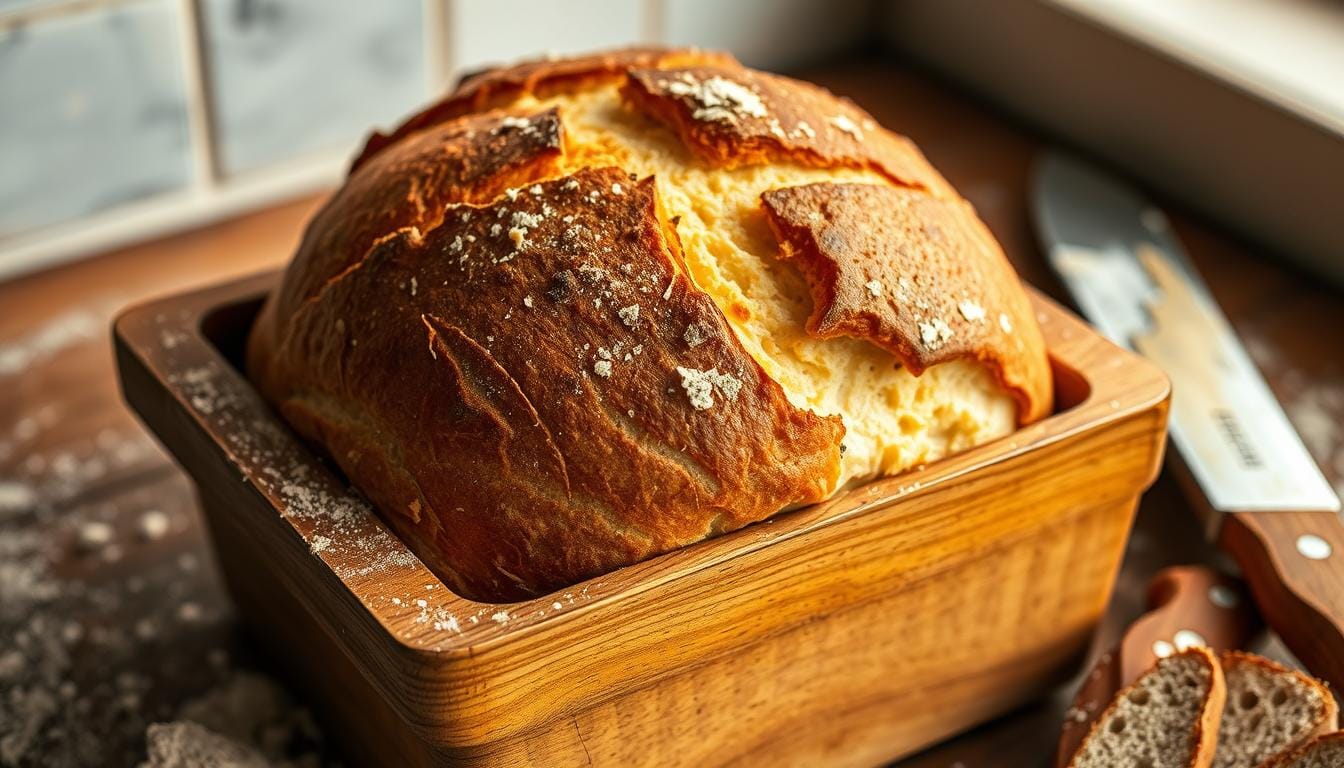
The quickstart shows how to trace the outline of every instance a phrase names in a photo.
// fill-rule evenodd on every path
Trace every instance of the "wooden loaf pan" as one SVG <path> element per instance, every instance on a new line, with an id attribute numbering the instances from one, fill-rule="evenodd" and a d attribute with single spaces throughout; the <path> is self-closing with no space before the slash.
<path id="1" fill-rule="evenodd" d="M 1073 672 L 1108 601 L 1139 495 L 1155 478 L 1163 450 L 1169 389 L 1165 376 L 1144 360 L 1113 346 L 1052 302 L 1033 294 L 1054 366 L 1059 411 L 1006 438 L 835 498 L 529 601 L 507 604 L 480 603 L 455 595 L 417 560 L 354 492 L 282 423 L 236 366 L 252 319 L 278 272 L 136 307 L 115 322 L 116 352 L 125 397 L 196 481 L 221 568 L 242 615 L 273 652 L 354 763 L 374 765 L 818 765 L 871 765 L 907 754 L 1039 696 Z"/>

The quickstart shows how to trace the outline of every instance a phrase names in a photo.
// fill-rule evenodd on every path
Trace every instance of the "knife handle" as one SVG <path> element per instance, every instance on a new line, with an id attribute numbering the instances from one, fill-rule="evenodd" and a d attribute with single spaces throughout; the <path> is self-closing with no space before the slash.
<path id="1" fill-rule="evenodd" d="M 1284 512 L 1236 512 L 1228 515 L 1221 532 L 1220 545 L 1237 560 L 1264 619 L 1311 672 L 1329 682 L 1335 691 L 1344 691 L 1344 526 L 1335 512 Z"/>
<path id="2" fill-rule="evenodd" d="M 1244 586 L 1236 579 L 1203 566 L 1173 566 L 1160 571 L 1149 584 L 1147 602 L 1149 611 L 1130 625 L 1118 646 L 1102 656 L 1082 684 L 1065 716 L 1056 752 L 1055 768 L 1065 768 L 1093 725 L 1117 692 L 1134 681 L 1160 658 L 1191 643 L 1205 645 L 1217 653 L 1243 647 L 1259 629 L 1258 618 Z"/>

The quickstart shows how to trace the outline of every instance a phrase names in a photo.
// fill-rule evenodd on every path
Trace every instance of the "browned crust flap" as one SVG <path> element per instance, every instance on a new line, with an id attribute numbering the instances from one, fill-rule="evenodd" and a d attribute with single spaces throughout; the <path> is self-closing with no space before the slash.
<path id="1" fill-rule="evenodd" d="M 378 238 L 410 226 L 425 231 L 440 224 L 446 205 L 459 202 L 485 202 L 507 189 L 554 173 L 563 149 L 562 123 L 556 109 L 525 116 L 495 112 L 467 117 L 434 127 L 397 145 L 354 173 L 311 221 L 291 267 L 287 270 L 274 311 L 276 320 L 282 324 L 302 302 L 314 296 L 323 284 L 358 262 Z"/>
<path id="2" fill-rule="evenodd" d="M 768 191 L 762 195 L 766 215 L 780 245 L 780 257 L 798 265 L 809 285 L 814 304 L 807 331 L 820 338 L 843 336 L 865 339 L 891 352 L 916 375 L 939 363 L 957 359 L 973 359 L 987 366 L 1019 402 L 1019 420 L 1024 424 L 1045 416 L 1051 408 L 1051 378 L 1044 343 L 1019 280 L 1003 253 L 968 203 L 958 199 L 940 199 L 916 191 L 879 185 L 820 183 Z"/>
<path id="3" fill-rule="evenodd" d="M 723 52 L 688 49 L 643 47 L 611 51 L 563 59 L 539 59 L 487 70 L 465 77 L 451 94 L 408 119 L 388 135 L 374 131 L 352 165 L 352 172 L 384 148 L 426 128 L 471 113 L 504 106 L 528 95 L 540 98 L 586 90 L 605 83 L 618 81 L 630 68 L 705 65 L 728 68 L 741 67 L 731 55 Z"/>
<path id="4" fill-rule="evenodd" d="M 879 127 L 869 114 L 851 102 L 812 84 L 742 68 L 697 67 L 632 69 L 622 90 L 624 98 L 638 109 L 674 129 L 692 152 L 709 163 L 728 168 L 786 160 L 809 166 L 867 168 L 880 172 L 897 183 L 941 195 L 952 194 L 948 185 L 910 140 Z"/>
<path id="5" fill-rule="evenodd" d="M 469 597 L 522 598 L 772 515 L 784 506 L 821 500 L 838 478 L 842 422 L 795 408 L 743 348 L 710 298 L 687 280 L 659 217 L 652 178 L 636 181 L 608 167 L 533 185 L 484 206 L 453 206 L 441 225 L 423 235 L 407 229 L 382 241 L 358 266 L 332 281 L 297 314 L 265 380 L 291 422 L 323 446 L 433 568 Z"/>

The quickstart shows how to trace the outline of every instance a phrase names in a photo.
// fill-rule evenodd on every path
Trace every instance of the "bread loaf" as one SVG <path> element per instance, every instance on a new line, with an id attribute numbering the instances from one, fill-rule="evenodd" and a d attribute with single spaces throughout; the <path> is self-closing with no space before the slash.
<path id="1" fill-rule="evenodd" d="M 279 289 L 268 299 L 249 340 L 248 367 L 259 388 L 298 432 L 325 451 L 429 567 L 465 596 L 496 600 L 532 596 L 820 500 L 844 487 L 933 460 L 1007 434 L 1051 410 L 1051 378 L 1042 339 L 1022 286 L 986 227 L 908 140 L 880 127 L 862 109 L 815 86 L 746 69 L 727 55 L 685 50 L 633 50 L 498 69 L 477 76 L 391 133 L 371 137 L 343 185 L 312 220 Z"/>

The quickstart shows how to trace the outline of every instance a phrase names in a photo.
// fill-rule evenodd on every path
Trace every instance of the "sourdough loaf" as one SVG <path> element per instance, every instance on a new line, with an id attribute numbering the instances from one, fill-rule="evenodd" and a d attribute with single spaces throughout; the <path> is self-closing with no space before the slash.
<path id="1" fill-rule="evenodd" d="M 498 600 L 537 594 L 827 497 L 846 485 L 894 473 L 1001 436 L 1051 409 L 1051 379 L 1040 333 L 1022 286 L 986 227 L 908 139 L 881 128 L 860 108 L 815 86 L 746 69 L 727 55 L 688 50 L 633 50 L 487 71 L 392 132 L 371 137 L 343 185 L 313 219 L 279 289 L 267 301 L 249 340 L 248 369 L 261 390 L 295 429 L 326 452 L 425 562 L 464 596 Z"/>

